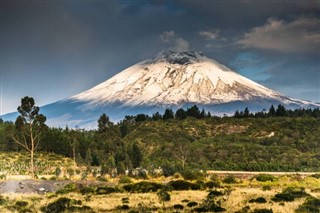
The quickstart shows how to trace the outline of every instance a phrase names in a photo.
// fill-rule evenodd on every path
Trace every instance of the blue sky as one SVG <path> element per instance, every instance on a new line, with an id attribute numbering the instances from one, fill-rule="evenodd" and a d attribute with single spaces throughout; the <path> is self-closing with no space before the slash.
<path id="1" fill-rule="evenodd" d="M 23 1 L 11 1 L 1 0 L 1 78 L 0 82 L 1 96 L 0 114 L 15 111 L 21 98 L 28 95 L 34 97 L 37 105 L 43 105 L 66 98 L 86 90 L 102 82 L 136 62 L 152 57 L 163 49 L 171 49 L 179 51 L 191 50 L 200 51 L 251 79 L 291 97 L 320 102 L 320 1 L 314 1 L 162 1 Z"/>

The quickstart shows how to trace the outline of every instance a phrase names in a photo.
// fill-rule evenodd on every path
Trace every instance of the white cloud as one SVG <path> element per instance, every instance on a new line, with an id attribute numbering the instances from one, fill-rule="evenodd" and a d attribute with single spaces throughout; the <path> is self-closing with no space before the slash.
<path id="1" fill-rule="evenodd" d="M 188 51 L 189 47 L 189 42 L 186 40 L 182 38 L 177 38 L 175 41 L 174 51 L 175 50 L 180 52 L 187 51 Z"/>
<path id="2" fill-rule="evenodd" d="M 167 31 L 163 32 L 160 36 L 160 40 L 163 42 L 168 43 L 172 41 L 176 36 L 174 31 L 172 29 L 171 31 Z"/>
<path id="3" fill-rule="evenodd" d="M 219 37 L 219 31 L 217 28 L 216 30 L 208 31 L 201 31 L 200 30 L 199 35 L 203 37 L 207 40 L 214 40 Z"/>
<path id="4" fill-rule="evenodd" d="M 172 47 L 168 48 L 175 51 L 183 52 L 184 51 L 188 51 L 189 49 L 189 42 L 181 37 L 179 37 L 173 30 L 171 31 L 166 31 L 162 33 L 159 37 L 162 42 L 165 43 L 169 44 Z"/>
<path id="5" fill-rule="evenodd" d="M 267 20 L 266 24 L 260 27 L 253 28 L 251 31 L 247 32 L 241 40 L 236 42 L 246 48 L 252 48 L 269 49 L 278 51 L 283 52 L 307 52 L 311 53 L 315 52 L 319 52 L 320 48 L 320 19 L 314 18 L 301 17 L 291 22 L 287 22 L 271 18 Z"/>

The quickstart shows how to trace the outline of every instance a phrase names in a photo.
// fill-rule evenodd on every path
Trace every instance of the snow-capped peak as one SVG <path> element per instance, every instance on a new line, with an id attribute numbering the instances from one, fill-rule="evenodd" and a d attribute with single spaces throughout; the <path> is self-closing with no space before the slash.
<path id="1" fill-rule="evenodd" d="M 265 99 L 281 102 L 287 101 L 290 105 L 291 100 L 276 92 L 254 82 L 236 73 L 225 66 L 212 59 L 208 58 L 199 52 L 177 52 L 165 50 L 161 52 L 154 57 L 136 64 L 128 68 L 106 81 L 87 91 L 73 97 L 74 100 L 89 102 L 90 108 L 93 105 L 103 105 L 109 103 L 119 103 L 132 106 L 143 105 L 154 105 L 158 106 L 171 105 L 181 106 L 186 103 L 192 103 L 206 105 L 218 104 L 239 101 L 251 101 Z"/>

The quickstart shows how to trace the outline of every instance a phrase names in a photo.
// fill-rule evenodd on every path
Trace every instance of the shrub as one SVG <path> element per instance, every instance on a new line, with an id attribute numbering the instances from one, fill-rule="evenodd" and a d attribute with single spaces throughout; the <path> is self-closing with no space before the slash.
<path id="1" fill-rule="evenodd" d="M 237 183 L 237 182 L 236 178 L 232 175 L 229 175 L 223 179 L 223 183 L 229 184 L 233 184 Z"/>
<path id="2" fill-rule="evenodd" d="M 119 180 L 119 184 L 128 184 L 132 183 L 132 181 L 130 177 L 126 176 L 122 176 Z"/>
<path id="3" fill-rule="evenodd" d="M 71 199 L 64 197 L 62 197 L 53 202 L 51 203 L 50 203 L 46 206 L 41 207 L 41 211 L 45 212 L 46 213 L 56 213 L 63 212 L 70 206 L 71 200 Z"/>
<path id="4" fill-rule="evenodd" d="M 155 192 L 162 188 L 163 186 L 162 184 L 151 182 L 146 181 L 142 181 L 137 183 L 131 184 L 130 184 L 123 186 L 124 189 L 129 192 L 145 193 L 150 192 Z"/>
<path id="5" fill-rule="evenodd" d="M 271 190 L 271 186 L 269 185 L 264 185 L 262 188 L 263 191 Z"/>
<path id="6" fill-rule="evenodd" d="M 256 209 L 252 212 L 255 213 L 273 213 L 273 210 L 271 209 Z"/>
<path id="7" fill-rule="evenodd" d="M 89 186 L 87 187 L 81 187 L 80 189 L 80 193 L 83 195 L 88 194 L 92 194 L 96 192 L 94 191 L 96 191 L 94 187 Z"/>
<path id="8" fill-rule="evenodd" d="M 163 188 L 157 192 L 157 194 L 159 201 L 163 203 L 164 206 L 164 202 L 170 201 L 171 199 L 171 197 L 167 190 L 164 188 Z"/>
<path id="9" fill-rule="evenodd" d="M 180 204 L 176 204 L 172 207 L 175 209 L 179 210 L 183 210 L 184 208 L 184 206 Z"/>
<path id="10" fill-rule="evenodd" d="M 255 179 L 260 182 L 264 182 L 269 181 L 273 182 L 273 181 L 277 180 L 273 175 L 267 174 L 260 174 L 256 176 L 255 175 Z"/>
<path id="11" fill-rule="evenodd" d="M 96 191 L 95 189 L 95 194 L 100 195 L 106 194 L 110 194 L 115 192 L 119 192 L 118 191 L 116 188 L 104 186 L 99 186 L 101 187 L 97 187 Z"/>
<path id="12" fill-rule="evenodd" d="M 223 192 L 215 190 L 211 190 L 211 192 L 210 190 L 207 196 L 208 199 L 211 199 L 218 196 L 222 196 L 223 194 Z"/>
<path id="13" fill-rule="evenodd" d="M 198 203 L 194 201 L 190 201 L 192 202 L 188 202 L 187 205 L 188 207 L 192 208 L 198 205 Z"/>
<path id="14" fill-rule="evenodd" d="M 296 208 L 296 212 L 314 213 L 320 213 L 320 199 L 314 197 L 310 197 L 306 199 L 304 203 L 299 206 L 297 210 Z"/>
<path id="15" fill-rule="evenodd" d="M 205 183 L 204 186 L 209 189 L 217 188 L 220 187 L 220 182 L 209 181 Z"/>
<path id="16" fill-rule="evenodd" d="M 0 206 L 3 205 L 5 205 L 6 204 L 8 200 L 1 195 L 0 196 Z"/>
<path id="17" fill-rule="evenodd" d="M 317 173 L 312 175 L 310 176 L 317 179 L 320 179 L 320 173 Z"/>
<path id="18" fill-rule="evenodd" d="M 276 194 L 272 199 L 273 201 L 278 202 L 283 202 L 281 201 L 289 202 L 294 201 L 295 198 L 300 198 L 305 197 L 310 195 L 305 192 L 304 188 L 299 188 L 289 187 L 285 189 L 280 193 Z"/>
<path id="19" fill-rule="evenodd" d="M 56 194 L 67 194 L 69 193 L 78 191 L 78 187 L 77 184 L 73 183 L 69 183 L 71 184 L 68 184 L 62 189 L 56 191 Z"/>
<path id="20" fill-rule="evenodd" d="M 198 171 L 190 170 L 185 170 L 187 171 L 183 171 L 182 174 L 183 178 L 186 180 L 199 180 L 203 179 L 203 173 L 202 173 Z"/>
<path id="21" fill-rule="evenodd" d="M 265 198 L 261 197 L 258 198 L 249 200 L 249 203 L 266 203 L 267 201 Z"/>
<path id="22" fill-rule="evenodd" d="M 195 190 L 200 189 L 200 186 L 197 185 L 193 183 L 183 180 L 177 180 L 175 181 L 171 181 L 167 184 L 174 190 L 178 190 L 176 191 L 183 190 L 188 190 L 193 189 Z"/>

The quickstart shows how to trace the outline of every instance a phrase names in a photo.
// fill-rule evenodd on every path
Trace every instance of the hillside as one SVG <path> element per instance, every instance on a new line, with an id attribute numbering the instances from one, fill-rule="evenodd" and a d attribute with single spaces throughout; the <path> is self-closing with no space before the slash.
<path id="1" fill-rule="evenodd" d="M 191 115 L 194 110 L 198 113 L 194 116 L 178 117 L 178 111 L 174 117 L 173 112 L 167 109 L 165 115 L 155 114 L 151 117 L 141 114 L 134 116 L 128 116 L 117 124 L 112 123 L 105 114 L 100 117 L 98 130 L 89 131 L 80 129 L 71 131 L 67 128 L 48 128 L 44 130 L 38 151 L 54 153 L 75 159 L 79 166 L 100 166 L 103 174 L 123 174 L 128 168 L 131 172 L 138 167 L 142 167 L 151 172 L 160 167 L 165 175 L 171 175 L 177 172 L 192 170 L 224 170 L 257 171 L 305 171 L 316 172 L 320 171 L 320 127 L 319 110 L 289 111 L 282 111 L 280 106 L 277 110 L 278 115 L 265 114 L 245 115 L 241 111 L 238 117 L 216 117 L 208 115 L 205 111 L 201 112 L 193 107 L 183 112 Z M 11 152 L 24 150 L 12 141 L 10 135 L 14 133 L 14 125 L 8 122 L 0 123 L 0 145 L 1 151 Z M 74 140 L 78 143 L 71 145 L 70 140 Z"/>
<path id="2" fill-rule="evenodd" d="M 193 168 L 224 170 L 270 171 L 320 171 L 320 148 L 319 144 L 320 140 L 320 120 L 313 118 L 247 118 L 243 119 L 227 118 L 213 118 L 201 119 L 189 118 L 181 121 L 173 120 L 164 122 L 162 121 L 152 121 L 140 123 L 136 125 L 131 133 L 123 139 L 128 143 L 137 142 L 145 154 L 144 159 L 145 164 L 150 161 L 156 165 L 170 164 L 171 165 L 181 166 L 184 157 L 186 166 Z"/>

